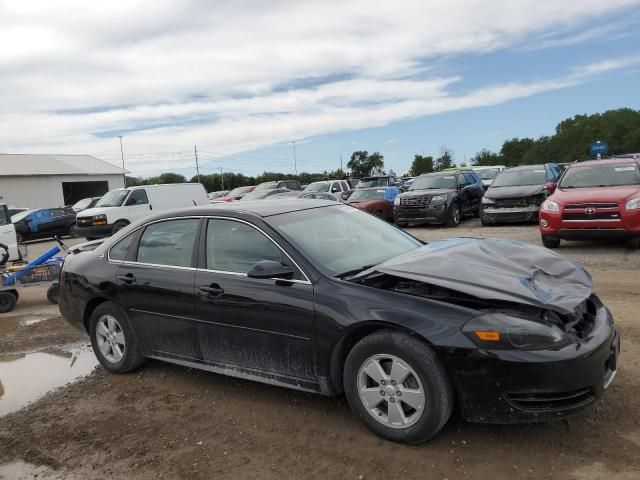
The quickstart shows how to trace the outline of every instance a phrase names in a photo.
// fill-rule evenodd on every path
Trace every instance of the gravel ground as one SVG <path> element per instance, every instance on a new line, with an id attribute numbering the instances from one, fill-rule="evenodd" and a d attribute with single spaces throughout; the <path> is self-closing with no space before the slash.
<path id="1" fill-rule="evenodd" d="M 28 406 L 0 418 L 0 479 L 100 479 L 110 477 L 138 479 L 172 478 L 215 479 L 254 478 L 258 479 L 307 478 L 366 479 L 388 478 L 419 479 L 538 479 L 542 478 L 630 480 L 640 478 L 640 328 L 638 324 L 640 251 L 627 249 L 623 243 L 565 243 L 558 251 L 585 264 L 594 277 L 595 289 L 614 314 L 623 341 L 619 373 L 611 388 L 599 403 L 582 414 L 565 421 L 538 425 L 498 426 L 465 423 L 455 414 L 442 432 L 428 444 L 412 447 L 390 443 L 369 433 L 350 412 L 343 398 L 327 398 L 154 362 L 128 375 L 110 375 L 99 368 L 78 382 L 56 390 Z M 45 351 L 88 340 L 61 320 L 55 307 L 47 304 L 43 289 L 34 288 L 24 293 L 15 312 L 0 316 L 0 366 L 34 350 Z M 509 238 L 540 243 L 536 226 L 507 226 L 482 228 L 475 219 L 469 219 L 456 229 L 433 227 L 407 229 L 415 236 L 427 241 L 454 236 L 480 236 Z M 32 245 L 30 254 L 49 245 L 43 242 Z"/>

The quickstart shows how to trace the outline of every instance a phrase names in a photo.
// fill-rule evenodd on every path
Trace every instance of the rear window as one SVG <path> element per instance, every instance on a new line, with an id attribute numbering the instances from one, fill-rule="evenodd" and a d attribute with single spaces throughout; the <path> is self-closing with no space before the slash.
<path id="1" fill-rule="evenodd" d="M 597 165 L 569 167 L 566 171 L 560 183 L 560 188 L 608 187 L 611 186 L 634 185 L 640 185 L 640 172 L 637 164 L 628 164 Z"/>

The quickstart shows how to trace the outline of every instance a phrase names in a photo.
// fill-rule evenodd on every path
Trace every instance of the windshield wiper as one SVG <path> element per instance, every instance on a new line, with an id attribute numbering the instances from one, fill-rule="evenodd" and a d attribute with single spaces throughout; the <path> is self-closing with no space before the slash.
<path id="1" fill-rule="evenodd" d="M 378 264 L 373 264 L 371 265 L 366 265 L 361 267 L 337 274 L 335 277 L 342 279 L 357 275 L 357 274 L 373 267 L 377 265 Z"/>

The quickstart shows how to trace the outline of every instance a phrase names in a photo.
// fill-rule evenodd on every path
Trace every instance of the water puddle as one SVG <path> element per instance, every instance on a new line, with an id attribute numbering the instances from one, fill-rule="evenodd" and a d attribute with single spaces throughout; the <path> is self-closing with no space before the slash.
<path id="1" fill-rule="evenodd" d="M 43 321 L 48 320 L 49 317 L 39 316 L 34 316 L 36 315 L 20 320 L 19 323 L 22 326 L 29 326 L 34 325 Z"/>
<path id="2" fill-rule="evenodd" d="M 50 391 L 80 379 L 91 373 L 98 363 L 90 346 L 83 345 L 64 348 L 53 348 L 32 353 L 0 355 L 0 416 L 13 412 L 42 397 Z"/>
<path id="3" fill-rule="evenodd" d="M 10 333 L 16 330 L 20 327 L 26 327 L 34 325 L 53 318 L 52 316 L 36 315 L 24 315 L 22 316 L 16 316 L 12 317 L 0 318 L 0 334 Z"/>

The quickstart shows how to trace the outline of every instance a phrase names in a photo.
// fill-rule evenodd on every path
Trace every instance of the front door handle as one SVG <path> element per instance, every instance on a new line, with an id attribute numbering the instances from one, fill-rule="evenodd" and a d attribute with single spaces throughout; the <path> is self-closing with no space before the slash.
<path id="1" fill-rule="evenodd" d="M 131 284 L 136 282 L 136 278 L 135 277 L 132 273 L 129 273 L 125 275 L 119 275 L 118 274 L 117 279 L 127 284 Z"/>
<path id="2" fill-rule="evenodd" d="M 210 296 L 216 296 L 220 295 L 224 293 L 224 291 L 219 285 L 214 283 L 215 284 L 207 285 L 203 285 L 198 288 L 201 292 L 205 293 Z"/>

